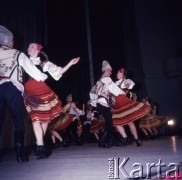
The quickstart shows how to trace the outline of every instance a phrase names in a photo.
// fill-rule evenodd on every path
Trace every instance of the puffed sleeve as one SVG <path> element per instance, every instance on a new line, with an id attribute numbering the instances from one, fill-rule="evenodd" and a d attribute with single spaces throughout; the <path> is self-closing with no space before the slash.
<path id="1" fill-rule="evenodd" d="M 112 80 L 110 77 L 105 77 L 100 80 L 106 85 L 106 86 L 110 93 L 114 94 L 116 96 L 123 94 L 125 95 L 125 92 L 118 87 Z"/>
<path id="2" fill-rule="evenodd" d="M 128 85 L 129 85 L 128 89 L 133 89 L 134 85 L 135 85 L 134 81 L 130 80 L 132 79 L 128 79 L 126 80 Z"/>
<path id="3" fill-rule="evenodd" d="M 121 88 L 122 88 L 125 89 L 123 88 L 132 89 L 134 87 L 135 83 L 130 79 L 125 79 L 123 83 L 121 84 Z"/>
<path id="4" fill-rule="evenodd" d="M 38 81 L 45 81 L 47 79 L 47 75 L 41 72 L 31 61 L 24 53 L 20 53 L 18 60 L 20 66 L 22 66 L 26 73 L 32 77 L 34 79 Z"/>
<path id="5" fill-rule="evenodd" d="M 49 61 L 48 61 L 44 64 L 43 69 L 43 71 L 46 72 L 47 71 L 55 80 L 59 80 L 62 76 L 62 67 L 58 67 L 58 66 Z"/>

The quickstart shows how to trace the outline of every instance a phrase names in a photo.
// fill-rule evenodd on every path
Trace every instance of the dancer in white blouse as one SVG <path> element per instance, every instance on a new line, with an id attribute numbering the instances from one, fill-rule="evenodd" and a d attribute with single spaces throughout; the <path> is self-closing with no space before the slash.
<path id="1" fill-rule="evenodd" d="M 113 111 L 113 117 L 112 115 L 113 120 L 113 124 L 117 129 L 124 139 L 123 142 L 124 146 L 128 144 L 128 139 L 127 135 L 123 126 L 128 125 L 133 136 L 135 140 L 137 146 L 141 146 L 141 143 L 139 139 L 138 140 L 138 135 L 137 130 L 135 126 L 134 121 L 138 120 L 142 117 L 146 115 L 150 110 L 150 107 L 146 105 L 145 104 L 132 99 L 131 99 L 124 95 L 119 95 L 121 96 L 117 96 L 115 100 L 115 105 Z M 127 74 L 125 69 L 124 68 L 120 68 L 117 73 L 117 77 L 118 81 L 116 83 L 120 89 L 121 89 L 126 92 L 126 95 L 128 94 L 135 84 L 131 79 L 127 79 L 126 76 Z"/>
<path id="2" fill-rule="evenodd" d="M 36 139 L 37 149 L 36 147 L 35 155 L 37 159 L 48 157 L 49 154 L 45 152 L 44 141 L 44 137 L 46 133 L 48 127 L 48 123 L 52 121 L 54 119 L 60 116 L 61 110 L 62 110 L 61 103 L 58 97 L 45 82 L 39 81 L 32 77 L 30 77 L 30 78 L 25 84 L 25 89 L 26 93 L 25 100 L 26 108 L 30 116 L 32 123 L 34 132 Z M 28 53 L 32 62 L 33 63 L 38 66 L 43 68 L 43 72 L 48 72 L 55 80 L 59 80 L 66 71 L 73 65 L 79 62 L 79 58 L 75 58 L 70 61 L 67 65 L 62 68 L 57 66 L 51 62 L 49 61 L 48 57 L 42 50 L 43 47 L 39 44 L 35 43 L 30 43 L 28 49 Z M 39 56 L 41 54 L 42 54 L 46 60 L 42 61 Z"/>

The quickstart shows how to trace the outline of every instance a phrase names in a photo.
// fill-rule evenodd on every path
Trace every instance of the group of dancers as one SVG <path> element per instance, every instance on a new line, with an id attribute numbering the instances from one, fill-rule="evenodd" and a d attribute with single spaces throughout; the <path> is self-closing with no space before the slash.
<path id="1" fill-rule="evenodd" d="M 14 40 L 13 33 L 4 26 L 0 26 L 0 136 L 2 132 L 3 123 L 5 108 L 9 108 L 13 118 L 16 155 L 18 162 L 28 162 L 28 156 L 24 150 L 24 139 L 25 129 L 23 119 L 24 106 L 25 107 L 31 120 L 36 142 L 36 146 L 34 150 L 34 156 L 38 159 L 46 158 L 50 155 L 45 146 L 45 135 L 49 133 L 53 143 L 56 147 L 57 138 L 65 147 L 71 141 L 79 145 L 83 144 L 83 139 L 87 139 L 89 133 L 92 133 L 98 142 L 99 147 L 107 148 L 113 146 L 115 139 L 115 132 L 122 136 L 122 140 L 121 145 L 125 145 L 129 144 L 128 136 L 123 126 L 128 125 L 137 146 L 141 146 L 142 144 L 138 136 L 137 129 L 135 125 L 135 120 L 140 120 L 140 127 L 146 136 L 157 134 L 157 129 L 164 118 L 158 118 L 154 112 L 154 108 L 149 104 L 148 100 L 141 102 L 137 101 L 137 96 L 131 90 L 135 84 L 131 79 L 127 79 L 127 72 L 124 68 L 120 68 L 117 73 L 117 81 L 115 82 L 111 79 L 112 69 L 108 61 L 103 60 L 102 67 L 102 75 L 90 92 L 90 99 L 85 108 L 85 106 L 80 110 L 72 99 L 72 95 L 67 96 L 67 104 L 63 106 L 61 101 L 58 96 L 45 82 L 49 75 L 53 77 L 57 81 L 61 78 L 64 73 L 72 66 L 78 63 L 80 58 L 73 58 L 65 67 L 60 67 L 49 61 L 49 58 L 43 50 L 43 46 L 37 43 L 30 43 L 26 54 L 13 48 Z M 30 75 L 25 83 L 23 81 L 23 73 Z M 63 138 L 59 133 L 64 132 Z"/>
<path id="2" fill-rule="evenodd" d="M 125 145 L 129 144 L 129 139 L 124 126 L 128 126 L 138 147 L 142 145 L 142 144 L 138 136 L 137 127 L 136 129 L 135 121 L 139 120 L 143 118 L 139 126 L 145 133 L 152 129 L 155 129 L 156 136 L 157 132 L 156 128 L 161 125 L 162 119 L 159 120 L 156 116 L 154 117 L 151 113 L 152 109 L 153 109 L 151 105 L 146 103 L 137 101 L 137 96 L 132 91 L 133 87 L 135 84 L 131 79 L 127 79 L 127 72 L 124 68 L 120 68 L 117 72 L 117 81 L 113 82 L 111 78 L 112 70 L 111 66 L 107 61 L 103 61 L 102 66 L 102 70 L 103 74 L 96 84 L 92 89 L 90 93 L 91 103 L 93 106 L 97 107 L 99 113 L 102 114 L 105 120 L 105 127 L 104 132 L 101 136 L 99 140 L 99 147 L 110 147 L 110 145 L 113 140 L 113 131 L 115 128 L 123 138 L 123 144 Z M 151 135 L 154 135 L 152 131 L 150 131 Z M 147 118 L 150 116 L 152 118 Z"/>
<path id="3" fill-rule="evenodd" d="M 157 116 L 156 110 L 156 106 L 152 105 L 148 97 L 143 98 L 142 102 L 137 101 L 137 95 L 131 91 L 135 84 L 132 80 L 126 78 L 127 73 L 124 68 L 119 69 L 117 73 L 118 82 L 113 82 L 110 77 L 112 69 L 110 65 L 107 61 L 103 61 L 102 68 L 103 74 L 99 80 L 91 90 L 90 93 L 90 99 L 86 106 L 86 111 L 84 105 L 82 109 L 78 108 L 73 100 L 71 94 L 67 98 L 67 104 L 63 108 L 62 114 L 67 113 L 65 114 L 74 115 L 73 121 L 67 118 L 66 122 L 71 121 L 67 125 L 68 129 L 72 128 L 71 133 L 72 137 L 69 137 L 69 133 L 65 136 L 71 141 L 78 145 L 88 139 L 89 134 L 93 134 L 98 142 L 99 147 L 110 147 L 114 145 L 120 146 L 125 146 L 130 144 L 131 140 L 126 133 L 125 126 L 128 125 L 134 140 L 135 140 L 137 146 L 141 146 L 142 144 L 138 137 L 137 129 L 134 121 L 139 121 L 139 127 L 142 131 L 147 139 L 154 139 L 158 137 L 158 133 L 157 128 L 166 123 L 167 117 L 163 116 Z M 60 128 L 56 128 L 64 130 L 61 127 L 61 120 L 59 120 Z"/>

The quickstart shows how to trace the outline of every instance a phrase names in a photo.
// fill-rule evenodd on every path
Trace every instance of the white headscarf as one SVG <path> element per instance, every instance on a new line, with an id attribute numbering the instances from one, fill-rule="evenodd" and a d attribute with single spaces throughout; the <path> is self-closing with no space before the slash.
<path id="1" fill-rule="evenodd" d="M 112 69 L 109 63 L 107 62 L 109 61 L 103 60 L 102 65 L 102 72 L 105 72 L 107 70 L 112 70 Z"/>
<path id="2" fill-rule="evenodd" d="M 13 36 L 12 32 L 8 30 L 8 29 L 3 26 L 0 25 L 0 45 L 8 45 L 9 42 L 13 40 Z"/>

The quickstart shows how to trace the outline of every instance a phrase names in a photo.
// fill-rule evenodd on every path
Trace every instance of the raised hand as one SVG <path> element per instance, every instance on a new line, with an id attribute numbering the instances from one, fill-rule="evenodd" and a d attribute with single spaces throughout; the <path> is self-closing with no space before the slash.
<path id="1" fill-rule="evenodd" d="M 70 61 L 72 65 L 73 65 L 78 63 L 80 59 L 80 57 L 76 57 L 78 58 L 74 58 Z"/>

